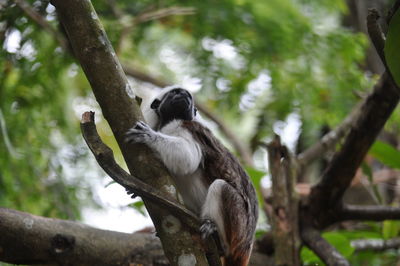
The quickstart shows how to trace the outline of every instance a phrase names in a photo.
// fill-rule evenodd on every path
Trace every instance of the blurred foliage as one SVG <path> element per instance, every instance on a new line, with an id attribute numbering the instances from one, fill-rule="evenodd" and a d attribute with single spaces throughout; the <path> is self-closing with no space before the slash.
<path id="1" fill-rule="evenodd" d="M 179 83 L 196 92 L 196 96 L 214 113 L 219 115 L 228 126 L 244 142 L 254 149 L 257 169 L 248 169 L 257 186 L 265 171 L 264 152 L 255 149 L 256 142 L 269 140 L 279 125 L 287 126 L 290 115 L 299 121 L 303 147 L 308 147 L 320 137 L 320 129 L 327 126 L 333 128 L 348 114 L 357 101 L 370 91 L 377 78 L 364 70 L 366 49 L 369 45 L 367 37 L 342 26 L 341 20 L 348 12 L 345 0 L 274 0 L 166 1 L 92 0 L 93 4 L 120 59 L 124 63 L 171 83 Z M 0 206 L 18 209 L 41 215 L 72 219 L 79 219 L 81 207 L 93 204 L 93 180 L 104 175 L 96 165 L 80 137 L 79 118 L 82 112 L 89 109 L 97 111 L 98 128 L 102 137 L 114 150 L 118 149 L 110 131 L 90 91 L 90 87 L 69 51 L 64 51 L 54 37 L 29 18 L 12 0 L 1 0 L 0 6 Z M 326 238 L 336 246 L 357 265 L 365 265 L 362 261 L 374 261 L 374 265 L 382 265 L 393 260 L 393 252 L 353 254 L 349 240 L 372 235 L 377 238 L 398 235 L 399 230 L 390 229 L 385 223 L 374 223 L 379 232 L 375 228 L 355 236 L 343 231 L 324 234 Z M 27 0 L 30 5 L 56 30 L 61 31 L 54 8 L 46 1 Z M 370 153 L 384 164 L 398 168 L 398 160 L 389 157 L 399 152 L 378 142 Z M 399 113 L 397 110 L 385 128 L 397 136 L 399 131 Z M 314 256 L 305 250 L 302 257 L 307 263 L 315 262 Z M 133 79 L 133 87 L 152 87 Z M 133 208 L 142 209 L 142 203 L 134 203 Z M 296 140 L 298 133 L 290 132 Z M 370 169 L 370 179 L 374 175 Z M 122 163 L 121 155 L 117 156 Z"/>

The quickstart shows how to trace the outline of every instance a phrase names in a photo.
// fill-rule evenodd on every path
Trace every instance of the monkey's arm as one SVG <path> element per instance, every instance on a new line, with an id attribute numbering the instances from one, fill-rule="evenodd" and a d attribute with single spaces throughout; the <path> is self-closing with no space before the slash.
<path id="1" fill-rule="evenodd" d="M 126 133 L 126 141 L 133 143 L 143 143 L 147 145 L 157 153 L 167 168 L 175 175 L 179 175 L 181 176 L 191 174 L 197 170 L 202 159 L 202 155 L 201 148 L 188 131 L 180 127 L 169 129 L 176 135 L 169 135 L 155 131 L 143 122 L 139 122 Z"/>

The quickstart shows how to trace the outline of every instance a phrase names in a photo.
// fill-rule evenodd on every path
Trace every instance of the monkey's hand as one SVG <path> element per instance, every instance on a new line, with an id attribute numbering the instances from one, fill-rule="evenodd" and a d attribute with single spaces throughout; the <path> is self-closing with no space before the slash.
<path id="1" fill-rule="evenodd" d="M 156 138 L 157 133 L 152 129 L 145 123 L 141 121 L 138 121 L 132 128 L 128 130 L 126 134 L 125 141 L 129 143 L 148 143 L 154 141 Z"/>

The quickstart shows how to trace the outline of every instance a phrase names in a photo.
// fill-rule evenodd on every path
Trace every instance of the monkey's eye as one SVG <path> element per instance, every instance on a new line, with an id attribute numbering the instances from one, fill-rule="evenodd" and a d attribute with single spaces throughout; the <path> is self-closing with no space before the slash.
<path id="1" fill-rule="evenodd" d="M 152 102 L 152 103 L 150 107 L 152 108 L 150 109 L 157 109 L 159 106 L 161 102 L 160 100 L 156 99 Z"/>

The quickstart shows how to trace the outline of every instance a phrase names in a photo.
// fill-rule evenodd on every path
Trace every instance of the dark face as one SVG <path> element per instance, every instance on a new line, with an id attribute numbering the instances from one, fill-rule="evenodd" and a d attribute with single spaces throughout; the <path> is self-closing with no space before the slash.
<path id="1" fill-rule="evenodd" d="M 193 99 L 191 95 L 187 90 L 179 88 L 175 88 L 168 92 L 163 96 L 161 100 L 157 99 L 151 104 L 151 108 L 155 110 L 159 117 L 161 126 L 175 119 L 189 120 L 193 120 L 196 114 L 196 110 L 193 103 Z"/>

